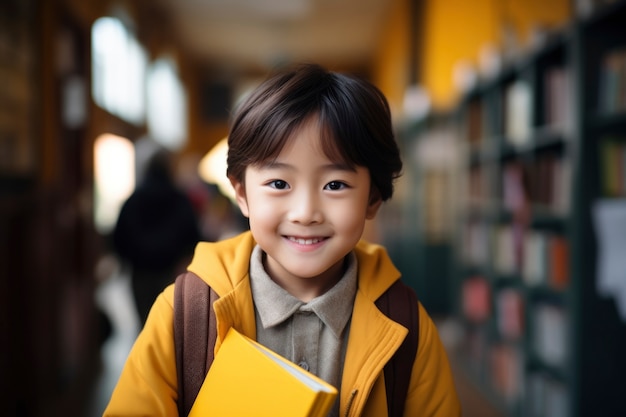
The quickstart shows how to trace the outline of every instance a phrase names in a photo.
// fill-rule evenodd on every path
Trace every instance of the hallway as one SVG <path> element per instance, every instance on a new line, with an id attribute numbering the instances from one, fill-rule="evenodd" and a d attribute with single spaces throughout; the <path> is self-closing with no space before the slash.
<path id="1" fill-rule="evenodd" d="M 133 304 L 128 276 L 117 269 L 110 277 L 101 284 L 96 293 L 96 302 L 111 319 L 113 327 L 112 334 L 104 344 L 101 351 L 101 358 L 102 362 L 101 373 L 94 384 L 94 390 L 84 417 L 101 417 L 124 364 L 127 355 L 139 330 L 139 322 Z M 491 406 L 477 389 L 459 369 L 453 368 L 458 391 L 462 404 L 464 417 L 505 417 Z M 442 332 L 442 339 L 446 342 L 448 332 Z"/>
<path id="2" fill-rule="evenodd" d="M 101 347 L 101 372 L 94 384 L 94 388 L 84 417 L 97 417 L 101 416 L 107 404 L 125 362 L 127 356 L 139 331 L 139 320 L 133 304 L 128 275 L 119 270 L 115 270 L 108 279 L 101 283 L 96 292 L 96 303 L 109 317 L 113 328 L 110 336 Z"/>

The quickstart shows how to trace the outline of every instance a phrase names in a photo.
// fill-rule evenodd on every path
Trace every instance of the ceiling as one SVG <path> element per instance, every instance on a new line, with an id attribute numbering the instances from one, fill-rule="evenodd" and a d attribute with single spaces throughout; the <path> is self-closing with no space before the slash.
<path id="1" fill-rule="evenodd" d="M 205 65 L 224 69 L 263 70 L 270 69 L 278 65 L 295 61 L 314 61 L 326 66 L 354 68 L 367 66 L 377 46 L 388 15 L 391 2 L 387 0 L 157 0 L 172 19 L 178 37 L 190 53 Z"/>

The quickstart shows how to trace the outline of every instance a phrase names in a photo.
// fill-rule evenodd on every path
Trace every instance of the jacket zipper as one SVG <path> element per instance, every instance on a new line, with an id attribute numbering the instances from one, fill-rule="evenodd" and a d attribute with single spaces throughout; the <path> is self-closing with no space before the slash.
<path id="1" fill-rule="evenodd" d="M 358 391 L 359 390 L 355 389 L 351 391 L 350 397 L 347 403 L 346 410 L 344 414 L 344 417 L 348 417 L 349 413 L 350 410 L 355 398 Z"/>

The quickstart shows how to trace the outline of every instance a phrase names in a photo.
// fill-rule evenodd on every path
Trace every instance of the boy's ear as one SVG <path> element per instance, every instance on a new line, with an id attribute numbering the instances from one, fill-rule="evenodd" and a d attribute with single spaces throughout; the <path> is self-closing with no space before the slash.
<path id="1" fill-rule="evenodd" d="M 228 177 L 234 190 L 237 203 L 242 213 L 245 217 L 249 217 L 249 213 L 246 195 L 245 188 L 244 184 L 233 177 Z"/>
<path id="2" fill-rule="evenodd" d="M 382 203 L 382 198 L 377 190 L 373 189 L 371 193 L 370 192 L 370 197 L 366 213 L 366 219 L 370 220 L 375 217 Z"/>

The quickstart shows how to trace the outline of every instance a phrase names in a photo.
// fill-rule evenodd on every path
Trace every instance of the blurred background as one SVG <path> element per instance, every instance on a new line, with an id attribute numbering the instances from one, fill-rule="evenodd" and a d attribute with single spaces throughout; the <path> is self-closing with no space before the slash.
<path id="1" fill-rule="evenodd" d="M 383 244 L 436 322 L 451 357 L 465 416 L 623 416 L 626 367 L 626 57 L 626 1 L 618 0 L 207 0 L 1 0 L 0 5 L 0 266 L 1 402 L 8 416 L 100 416 L 143 320 L 135 275 L 152 276 L 156 271 L 137 272 L 148 255 L 119 248 L 120 213 L 132 195 L 150 195 L 130 223 L 144 225 L 147 231 L 173 217 L 159 199 L 163 188 L 185 198 L 176 212 L 195 221 L 186 239 L 218 240 L 247 228 L 224 183 L 226 138 L 230 113 L 239 100 L 274 69 L 295 62 L 309 61 L 368 79 L 387 95 L 406 168 L 394 198 L 366 228 L 366 238 Z M 156 158 L 167 154 L 166 185 L 155 187 L 150 172 Z M 176 271 L 189 255 L 184 251 L 161 270 Z M 174 240 L 150 235 L 151 243 Z M 132 237 L 148 233 L 132 229 Z"/>

